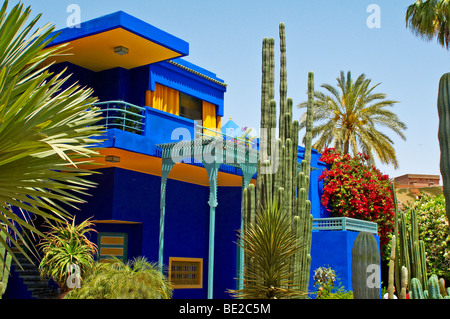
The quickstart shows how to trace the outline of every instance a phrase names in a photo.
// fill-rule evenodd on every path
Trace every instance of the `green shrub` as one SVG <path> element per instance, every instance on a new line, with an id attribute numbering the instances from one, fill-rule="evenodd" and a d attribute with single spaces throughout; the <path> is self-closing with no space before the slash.
<path id="1" fill-rule="evenodd" d="M 331 267 L 326 268 L 324 267 L 318 267 L 314 272 L 314 285 L 319 286 L 316 294 L 316 299 L 353 299 L 353 291 L 347 291 L 342 287 L 340 282 L 334 271 Z"/>
<path id="2" fill-rule="evenodd" d="M 419 226 L 419 237 L 423 239 L 425 246 L 428 274 L 435 274 L 439 277 L 444 277 L 447 282 L 450 281 L 450 238 L 448 234 L 449 223 L 446 217 L 445 204 L 445 200 L 443 195 L 434 196 L 424 195 L 415 201 L 410 203 L 406 208 L 407 212 L 406 215 L 407 219 L 411 218 L 409 213 L 412 209 L 416 210 L 418 226 Z"/>
<path id="3" fill-rule="evenodd" d="M 140 257 L 126 263 L 116 259 L 111 262 L 103 263 L 97 262 L 88 275 L 82 282 L 81 287 L 71 291 L 66 295 L 65 299 L 171 299 L 173 290 L 168 280 L 158 268 L 156 264 L 148 262 L 145 257 Z"/>

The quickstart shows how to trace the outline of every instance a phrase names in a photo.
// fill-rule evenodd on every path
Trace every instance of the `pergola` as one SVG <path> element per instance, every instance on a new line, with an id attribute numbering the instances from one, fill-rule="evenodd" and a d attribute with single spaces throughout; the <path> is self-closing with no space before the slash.
<path id="1" fill-rule="evenodd" d="M 177 142 L 156 145 L 162 149 L 161 157 L 162 161 L 161 187 L 160 202 L 160 223 L 159 246 L 159 252 L 158 256 L 159 264 L 163 265 L 164 233 L 166 190 L 167 179 L 171 170 L 176 163 L 201 163 L 206 170 L 208 175 L 209 185 L 209 199 L 208 204 L 210 208 L 208 266 L 208 288 L 207 293 L 208 299 L 213 299 L 213 282 L 215 230 L 215 209 L 218 205 L 217 190 L 217 178 L 220 166 L 222 164 L 236 167 L 241 169 L 243 178 L 242 185 L 243 189 L 249 186 L 251 179 L 257 171 L 258 155 L 258 151 L 250 147 L 248 143 L 242 143 L 234 140 L 226 140 L 220 137 L 204 137 L 200 139 L 190 140 L 184 140 Z M 239 267 L 242 268 L 242 256 L 243 252 L 240 247 L 241 262 Z M 242 225 L 242 212 L 241 214 L 241 227 Z"/>

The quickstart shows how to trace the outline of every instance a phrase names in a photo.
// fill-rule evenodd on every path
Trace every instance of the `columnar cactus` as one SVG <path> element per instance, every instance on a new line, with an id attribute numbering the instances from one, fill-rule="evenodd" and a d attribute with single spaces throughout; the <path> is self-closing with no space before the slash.
<path id="1" fill-rule="evenodd" d="M 412 290 L 410 295 L 412 299 L 450 299 L 450 297 L 448 294 L 443 297 L 440 291 L 439 282 L 437 275 L 433 274 L 428 280 L 428 290 L 423 289 L 419 279 L 415 278 L 412 278 L 411 283 Z"/>
<path id="2" fill-rule="evenodd" d="M 439 85 L 437 105 L 439 121 L 438 132 L 438 137 L 440 148 L 440 170 L 443 181 L 443 193 L 445 198 L 445 202 L 447 219 L 450 221 L 450 93 L 450 73 L 446 73 L 440 78 Z"/>
<path id="3" fill-rule="evenodd" d="M 377 242 L 373 234 L 366 232 L 360 232 L 356 238 L 352 250 L 352 283 L 354 299 L 380 299 L 380 284 L 368 284 L 368 271 L 371 269 L 379 269 L 380 256 Z M 376 276 L 380 276 L 378 272 Z M 381 280 L 377 277 L 377 281 Z"/>
<path id="4" fill-rule="evenodd" d="M 250 223 L 255 223 L 255 216 L 261 212 L 272 199 L 277 198 L 282 208 L 283 213 L 290 217 L 292 230 L 296 235 L 297 252 L 291 263 L 292 277 L 289 281 L 293 284 L 282 288 L 305 292 L 307 292 L 309 281 L 310 264 L 311 258 L 310 254 L 312 227 L 311 203 L 308 198 L 310 171 L 312 128 L 312 116 L 314 81 L 312 71 L 308 75 L 308 119 L 307 134 L 304 159 L 298 169 L 297 157 L 298 151 L 298 135 L 299 125 L 298 121 L 292 119 L 292 99 L 287 98 L 287 85 L 285 27 L 282 22 L 279 27 L 280 37 L 280 93 L 279 136 L 275 143 L 271 144 L 277 124 L 276 115 L 276 103 L 274 99 L 274 40 L 266 38 L 263 40 L 262 61 L 261 127 L 266 134 L 260 141 L 260 157 L 258 165 L 256 186 L 250 185 L 243 193 L 243 233 Z M 244 268 L 252 262 L 244 255 Z M 272 171 L 266 171 L 263 175 L 263 169 L 268 167 L 276 168 Z M 252 284 L 248 278 L 244 278 L 246 285 Z M 279 165 L 274 165 L 274 160 Z"/>
<path id="5" fill-rule="evenodd" d="M 410 226 L 408 227 L 404 212 L 399 212 L 396 204 L 395 206 L 395 220 L 394 235 L 397 237 L 396 244 L 397 257 L 395 261 L 395 282 L 396 290 L 400 291 L 401 287 L 400 276 L 402 266 L 406 266 L 408 273 L 408 282 L 412 283 L 411 278 L 415 278 L 419 280 L 422 286 L 426 290 L 428 285 L 426 259 L 424 242 L 419 237 L 417 217 L 415 210 L 411 210 Z M 391 188 L 394 197 L 394 201 L 396 202 L 395 189 L 394 185 L 391 183 Z"/>

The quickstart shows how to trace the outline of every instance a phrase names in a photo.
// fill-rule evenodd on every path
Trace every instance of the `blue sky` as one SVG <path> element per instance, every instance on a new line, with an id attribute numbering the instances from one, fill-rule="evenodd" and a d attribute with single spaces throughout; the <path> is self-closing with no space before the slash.
<path id="1" fill-rule="evenodd" d="M 24 5 L 31 5 L 34 14 L 43 13 L 41 21 L 53 23 L 57 29 L 66 27 L 66 21 L 70 14 L 66 9 L 71 3 L 80 6 L 81 22 L 120 10 L 124 11 L 188 42 L 190 46 L 190 53 L 187 60 L 215 73 L 227 83 L 224 124 L 230 116 L 238 125 L 251 127 L 258 132 L 260 117 L 261 46 L 263 37 L 274 37 L 278 48 L 278 24 L 283 21 L 286 26 L 288 88 L 288 96 L 292 98 L 295 106 L 306 99 L 307 75 L 310 70 L 315 73 L 315 87 L 319 90 L 322 83 L 335 84 L 340 71 L 351 71 L 354 78 L 363 73 L 375 83 L 381 83 L 376 92 L 386 93 L 388 98 L 399 101 L 392 109 L 408 127 L 405 142 L 387 130 L 394 141 L 400 168 L 396 170 L 391 166 L 377 164 L 378 168 L 391 177 L 407 174 L 439 174 L 439 145 L 437 137 L 438 119 L 436 103 L 439 78 L 449 70 L 450 53 L 438 45 L 436 41 L 426 42 L 414 36 L 405 26 L 404 18 L 406 9 L 415 0 L 282 0 L 278 1 L 272 0 L 151 0 L 143 1 L 89 0 L 23 0 Z M 380 28 L 369 28 L 366 21 L 373 12 L 366 12 L 370 4 L 376 4 L 380 10 Z M 300 118 L 302 111 L 294 109 L 294 118 Z M 276 50 L 276 69 L 277 75 L 279 54 Z M 10 1 L 11 6 L 18 1 Z"/>

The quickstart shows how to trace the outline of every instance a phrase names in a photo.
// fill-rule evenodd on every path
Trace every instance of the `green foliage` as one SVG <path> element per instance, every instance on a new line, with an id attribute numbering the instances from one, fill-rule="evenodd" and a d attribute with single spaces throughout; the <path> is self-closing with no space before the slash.
<path id="1" fill-rule="evenodd" d="M 334 270 L 330 267 L 326 268 L 324 267 L 320 267 L 314 271 L 314 285 L 319 286 L 316 295 L 316 299 L 353 299 L 353 291 L 346 291 L 342 286 L 339 279 L 336 275 Z"/>
<path id="2" fill-rule="evenodd" d="M 397 168 L 398 163 L 392 141 L 380 128 L 391 130 L 405 140 L 404 130 L 406 130 L 406 125 L 400 121 L 397 115 L 389 109 L 399 102 L 386 99 L 386 94 L 372 92 L 380 83 L 373 85 L 364 73 L 354 80 L 350 71 L 345 74 L 342 70 L 337 78 L 337 87 L 327 84 L 320 85 L 327 92 L 314 91 L 315 102 L 313 122 L 318 124 L 312 129 L 312 138 L 319 137 L 312 147 L 320 151 L 330 147 L 334 148 L 343 154 L 356 156 L 360 152 L 368 155 L 368 161 L 370 165 L 374 165 L 374 152 L 382 164 L 391 164 Z M 306 113 L 300 120 L 300 130 L 306 126 Z M 302 102 L 297 107 L 303 108 L 307 107 L 307 102 Z"/>
<path id="3" fill-rule="evenodd" d="M 83 178 L 94 173 L 89 170 L 80 168 L 80 164 L 87 164 L 99 153 L 92 147 L 98 143 L 102 128 L 96 125 L 101 115 L 91 106 L 97 100 L 92 96 L 92 89 L 83 89 L 78 85 L 67 85 L 69 77 L 50 73 L 45 60 L 63 52 L 64 45 L 45 48 L 56 36 L 49 37 L 54 28 L 48 24 L 38 27 L 39 15 L 28 22 L 31 12 L 30 7 L 24 9 L 23 4 L 18 4 L 9 10 L 6 0 L 0 10 L 0 182 L 0 231 L 9 228 L 10 232 L 7 236 L 11 246 L 15 247 L 31 261 L 26 251 L 21 247 L 20 242 L 30 248 L 23 234 L 31 232 L 43 236 L 41 232 L 12 211 L 13 206 L 50 220 L 59 220 L 63 217 L 68 218 L 70 213 L 63 207 L 72 206 L 85 202 L 79 196 L 95 185 Z M 18 264 L 11 247 L 5 247 Z"/>
<path id="4" fill-rule="evenodd" d="M 7 252 L 4 245 L 2 242 L 4 242 L 5 242 L 6 236 L 4 232 L 0 230 L 0 237 L 2 241 L 0 244 L 0 299 L 1 299 L 6 290 L 8 281 L 10 274 L 10 270 L 12 258 L 11 254 Z"/>
<path id="5" fill-rule="evenodd" d="M 51 224 L 49 226 L 50 230 L 39 245 L 43 254 L 39 267 L 42 277 L 51 278 L 57 282 L 63 291 L 68 290 L 67 279 L 72 273 L 68 272 L 69 266 L 74 265 L 78 266 L 80 271 L 80 275 L 82 279 L 90 270 L 94 263 L 94 255 L 97 254 L 97 246 L 89 240 L 87 236 L 90 231 L 95 231 L 90 227 L 94 225 L 87 219 L 78 225 L 75 224 L 75 216 L 70 224 L 69 222 L 63 223 L 59 222 L 55 225 Z"/>
<path id="6" fill-rule="evenodd" d="M 171 299 L 173 290 L 166 276 L 161 272 L 156 264 L 148 262 L 145 257 L 139 257 L 125 263 L 117 259 L 111 262 L 101 263 L 95 263 L 94 266 L 84 279 L 81 287 L 70 291 L 65 297 L 65 299 Z"/>
<path id="7" fill-rule="evenodd" d="M 267 204 L 264 209 L 259 210 L 255 217 L 255 223 L 248 224 L 243 233 L 239 235 L 240 245 L 244 250 L 248 261 L 243 274 L 246 282 L 245 289 L 234 291 L 230 291 L 236 298 L 255 299 L 277 299 L 304 296 L 304 292 L 300 292 L 292 289 L 294 282 L 292 278 L 291 261 L 299 250 L 295 231 L 291 227 L 291 222 L 290 218 L 283 210 L 276 201 L 271 204 Z"/>
<path id="8" fill-rule="evenodd" d="M 450 29 L 448 17 L 450 10 L 450 5 L 448 1 L 444 0 L 429 0 L 425 1 L 416 1 L 407 8 L 405 19 L 407 27 L 417 36 L 418 36 L 424 40 L 429 41 L 436 37 L 439 44 L 444 48 L 449 49 L 450 41 Z"/>
<path id="9" fill-rule="evenodd" d="M 406 208 L 406 218 L 407 222 L 411 222 L 413 215 L 413 211 L 418 224 L 417 228 L 419 238 L 423 240 L 424 246 L 426 253 L 426 267 L 429 274 L 435 274 L 439 277 L 444 277 L 448 282 L 450 279 L 450 237 L 448 234 L 449 223 L 446 217 L 445 206 L 445 200 L 443 195 L 433 196 L 424 195 L 419 199 L 410 203 Z"/>

